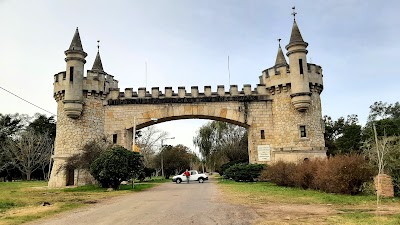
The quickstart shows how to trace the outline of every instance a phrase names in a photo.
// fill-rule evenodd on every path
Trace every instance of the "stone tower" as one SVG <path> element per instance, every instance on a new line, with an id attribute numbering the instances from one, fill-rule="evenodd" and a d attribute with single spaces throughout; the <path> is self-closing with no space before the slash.
<path id="1" fill-rule="evenodd" d="M 320 95 L 323 89 L 322 69 L 319 65 L 307 63 L 307 49 L 308 43 L 304 41 L 299 28 L 295 19 L 294 19 L 289 43 L 285 46 L 288 52 L 286 54 L 289 58 L 289 65 L 287 62 L 279 42 L 277 57 L 274 66 L 264 70 L 260 78 L 260 83 L 265 85 L 273 97 L 272 112 L 274 115 L 274 134 L 276 138 L 273 141 L 275 160 L 295 161 L 301 159 L 326 156 L 324 137 L 324 124 L 322 120 L 322 112 Z"/>
<path id="2" fill-rule="evenodd" d="M 79 171 L 67 171 L 64 169 L 60 169 L 68 157 L 79 152 L 86 143 L 104 137 L 104 101 L 111 88 L 117 85 L 117 81 L 113 79 L 113 76 L 104 72 L 99 51 L 98 52 L 94 63 L 92 69 L 87 71 L 87 77 L 84 76 L 84 67 L 86 54 L 83 49 L 78 29 L 76 30 L 69 49 L 65 51 L 66 71 L 54 75 L 54 97 L 57 102 L 57 131 L 54 154 L 54 163 L 49 184 L 50 187 L 66 186 L 70 183 L 88 183 L 86 174 L 79 174 L 80 180 L 76 181 L 77 173 L 87 173 Z"/>

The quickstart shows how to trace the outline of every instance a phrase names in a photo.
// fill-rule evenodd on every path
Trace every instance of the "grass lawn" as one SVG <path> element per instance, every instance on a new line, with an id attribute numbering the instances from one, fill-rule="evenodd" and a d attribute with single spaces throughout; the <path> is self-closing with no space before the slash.
<path id="1" fill-rule="evenodd" d="M 387 198 L 382 200 L 379 210 L 377 212 L 376 201 L 376 196 L 365 196 L 361 195 L 355 196 L 324 193 L 317 191 L 294 188 L 281 187 L 271 183 L 260 182 L 254 183 L 245 183 L 221 180 L 218 184 L 224 193 L 224 197 L 238 204 L 244 204 L 254 208 L 263 219 L 259 224 L 308 224 L 312 223 L 317 224 L 400 224 L 400 198 Z"/>
<path id="2" fill-rule="evenodd" d="M 47 186 L 47 182 L 41 181 L 0 182 L 0 225 L 11 224 L 19 224 L 52 215 L 61 212 L 92 204 L 107 198 L 144 190 L 163 182 L 168 182 L 171 180 L 157 179 L 152 179 L 152 180 L 140 183 L 136 183 L 133 190 L 131 185 L 121 185 L 120 190 L 116 191 L 107 191 L 107 189 L 98 187 L 93 185 L 60 189 L 49 189 Z M 43 202 L 48 202 L 52 205 L 43 206 Z"/>

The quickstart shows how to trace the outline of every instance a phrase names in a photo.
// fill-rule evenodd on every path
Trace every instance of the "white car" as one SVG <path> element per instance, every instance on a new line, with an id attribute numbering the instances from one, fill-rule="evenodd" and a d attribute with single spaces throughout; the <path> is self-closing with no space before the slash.
<path id="1" fill-rule="evenodd" d="M 206 174 L 202 173 L 197 173 L 199 172 L 195 170 L 191 170 L 189 171 L 191 175 L 189 177 L 189 181 L 199 181 L 197 182 L 202 183 L 206 180 L 208 180 L 208 176 Z M 172 179 L 172 181 L 177 183 L 178 184 L 182 182 L 186 182 L 187 180 L 187 179 L 183 172 L 182 174 L 174 176 Z"/>

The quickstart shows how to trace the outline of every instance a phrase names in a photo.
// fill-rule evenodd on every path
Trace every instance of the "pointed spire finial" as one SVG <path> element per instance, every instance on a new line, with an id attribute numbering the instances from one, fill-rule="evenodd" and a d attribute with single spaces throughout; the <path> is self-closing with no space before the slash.
<path id="1" fill-rule="evenodd" d="M 68 50 L 72 50 L 83 51 L 83 49 L 79 33 L 78 27 L 77 27 L 72 40 L 70 46 Z"/>
<path id="2" fill-rule="evenodd" d="M 104 72 L 104 71 L 100 55 L 99 50 L 100 44 L 99 46 L 100 40 L 97 40 L 97 45 L 98 51 L 92 68 L 93 71 Z"/>
<path id="3" fill-rule="evenodd" d="M 278 51 L 275 63 L 275 67 L 287 66 L 287 63 L 280 44 L 281 39 L 279 39 L 281 38 L 277 39 L 279 43 Z"/>
<path id="4" fill-rule="evenodd" d="M 295 21 L 295 17 L 297 13 L 295 11 L 295 6 L 293 6 L 292 9 L 293 11 L 291 15 L 293 15 Z"/>
<path id="5" fill-rule="evenodd" d="M 64 52 L 66 55 L 72 52 L 73 51 L 75 53 L 79 53 L 83 55 L 84 58 L 85 56 L 86 58 L 87 54 L 83 49 L 82 44 L 79 33 L 79 30 L 77 26 L 76 29 L 70 45 L 68 49 L 65 51 Z"/>

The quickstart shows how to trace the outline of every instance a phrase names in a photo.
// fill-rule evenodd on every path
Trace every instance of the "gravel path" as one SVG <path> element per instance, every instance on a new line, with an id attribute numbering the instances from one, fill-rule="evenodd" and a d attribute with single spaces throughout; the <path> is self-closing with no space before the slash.
<path id="1" fill-rule="evenodd" d="M 197 182 L 186 184 L 165 183 L 151 189 L 142 192 L 129 194 L 103 201 L 90 207 L 80 209 L 43 220 L 40 220 L 29 224 L 60 225 L 68 224 L 73 225 L 94 224 L 98 225 L 141 224 L 161 225 L 196 224 L 206 225 L 211 224 L 252 224 L 260 218 L 255 211 L 245 206 L 228 204 L 221 196 L 214 179 L 201 184 Z"/>

